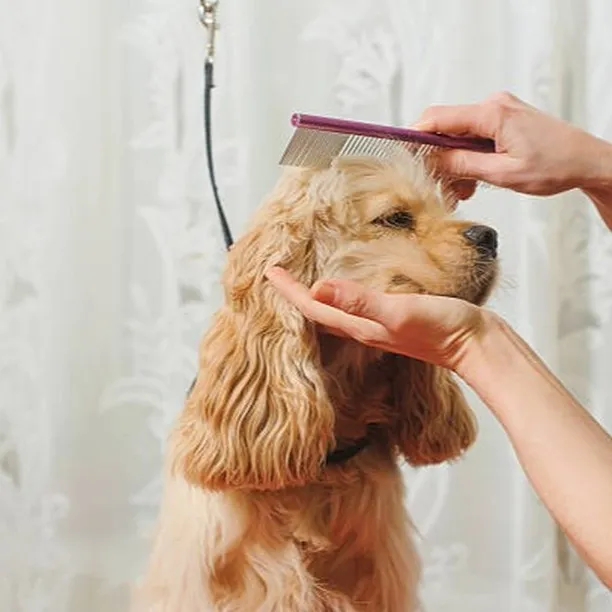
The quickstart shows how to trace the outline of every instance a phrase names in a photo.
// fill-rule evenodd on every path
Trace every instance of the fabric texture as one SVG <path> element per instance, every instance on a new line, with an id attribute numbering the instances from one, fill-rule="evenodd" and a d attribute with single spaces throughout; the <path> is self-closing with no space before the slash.
<path id="1" fill-rule="evenodd" d="M 126 609 L 130 584 L 142 570 L 159 501 L 165 437 L 196 371 L 198 339 L 220 300 L 219 275 L 225 255 L 205 165 L 202 112 L 204 34 L 194 0 L 19 0 L 0 0 L 0 475 L 0 610 L 11 612 L 104 612 Z M 214 115 L 214 144 L 219 186 L 233 232 L 239 236 L 252 211 L 277 178 L 279 157 L 291 133 L 290 114 L 297 110 L 408 126 L 428 104 L 478 101 L 501 88 L 612 140 L 612 4 L 607 0 L 517 0 L 505 3 L 474 0 L 313 0 L 309 2 L 220 0 Z M 530 487 L 500 426 L 470 393 L 480 424 L 479 442 L 460 464 L 415 471 L 407 469 L 408 503 L 419 534 L 425 570 L 423 593 L 428 612 L 602 612 L 611 608 L 612 596 L 583 566 Z M 612 427 L 612 379 L 607 363 L 612 356 L 612 237 L 581 193 L 539 200 L 496 189 L 482 189 L 459 213 L 498 228 L 504 279 L 491 306 L 503 314 L 606 427 Z"/>

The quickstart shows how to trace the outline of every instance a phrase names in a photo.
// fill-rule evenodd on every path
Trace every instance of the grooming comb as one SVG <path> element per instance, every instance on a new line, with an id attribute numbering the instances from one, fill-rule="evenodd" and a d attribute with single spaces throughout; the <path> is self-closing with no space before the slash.
<path id="1" fill-rule="evenodd" d="M 291 122 L 296 129 L 280 161 L 280 165 L 323 168 L 329 166 L 335 157 L 355 155 L 388 158 L 401 151 L 409 151 L 418 158 L 426 156 L 438 148 L 461 149 L 487 153 L 495 151 L 495 142 L 489 139 L 453 136 L 449 135 L 341 119 L 307 114 L 296 113 L 292 115 Z"/>

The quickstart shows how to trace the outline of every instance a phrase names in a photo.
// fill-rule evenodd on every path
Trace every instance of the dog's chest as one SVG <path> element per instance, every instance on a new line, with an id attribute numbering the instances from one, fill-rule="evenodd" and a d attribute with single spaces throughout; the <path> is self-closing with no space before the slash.
<path id="1" fill-rule="evenodd" d="M 306 556 L 317 555 L 326 552 L 337 551 L 348 546 L 356 546 L 364 550 L 375 548 L 380 530 L 384 527 L 381 523 L 389 508 L 384 506 L 390 497 L 396 498 L 402 486 L 398 474 L 399 470 L 395 464 L 385 462 L 379 466 L 379 470 L 373 469 L 353 475 L 352 481 L 339 484 L 312 485 L 293 492 L 280 501 L 284 509 L 279 515 L 288 535 Z"/>

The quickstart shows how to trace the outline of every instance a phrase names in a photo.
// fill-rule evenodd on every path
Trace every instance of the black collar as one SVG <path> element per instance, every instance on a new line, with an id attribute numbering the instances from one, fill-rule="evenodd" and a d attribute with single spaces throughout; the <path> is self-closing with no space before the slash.
<path id="1" fill-rule="evenodd" d="M 348 446 L 332 451 L 326 455 L 326 465 L 339 465 L 351 459 L 368 446 L 370 441 L 368 437 L 364 437 L 354 441 Z"/>

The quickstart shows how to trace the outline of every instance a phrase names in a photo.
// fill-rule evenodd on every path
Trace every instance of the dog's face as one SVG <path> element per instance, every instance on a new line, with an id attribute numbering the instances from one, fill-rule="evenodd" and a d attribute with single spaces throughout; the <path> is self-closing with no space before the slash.
<path id="1" fill-rule="evenodd" d="M 497 234 L 492 228 L 454 219 L 449 215 L 449 203 L 439 186 L 428 177 L 421 166 L 401 160 L 389 163 L 366 159 L 337 160 L 333 170 L 316 174 L 310 180 L 308 201 L 312 207 L 311 214 L 320 221 L 313 234 L 314 247 L 317 252 L 317 276 L 349 278 L 379 290 L 396 293 L 424 293 L 458 297 L 477 304 L 485 303 L 497 277 Z"/>
<path id="2" fill-rule="evenodd" d="M 404 293 L 416 292 L 459 297 L 481 305 L 488 296 L 497 275 L 495 232 L 490 228 L 449 218 L 449 201 L 421 165 L 409 157 L 384 162 L 371 159 L 339 159 L 327 170 L 288 170 L 254 218 L 251 228 L 231 251 L 224 277 L 226 300 L 201 345 L 200 374 L 174 434 L 174 465 L 189 482 L 214 489 L 233 488 L 275 489 L 303 484 L 320 478 L 326 456 L 339 436 L 338 425 L 348 414 L 359 425 L 388 424 L 390 441 L 414 465 L 437 463 L 460 455 L 472 442 L 476 434 L 472 416 L 457 385 L 446 370 L 402 357 L 382 358 L 353 344 L 339 358 L 360 363 L 357 368 L 340 368 L 347 380 L 336 380 L 324 364 L 316 328 L 276 293 L 264 277 L 267 268 L 280 264 L 307 286 L 325 277 L 348 278 L 385 292 Z M 373 377 L 367 360 L 379 360 Z M 353 397 L 350 390 L 364 390 Z"/>

